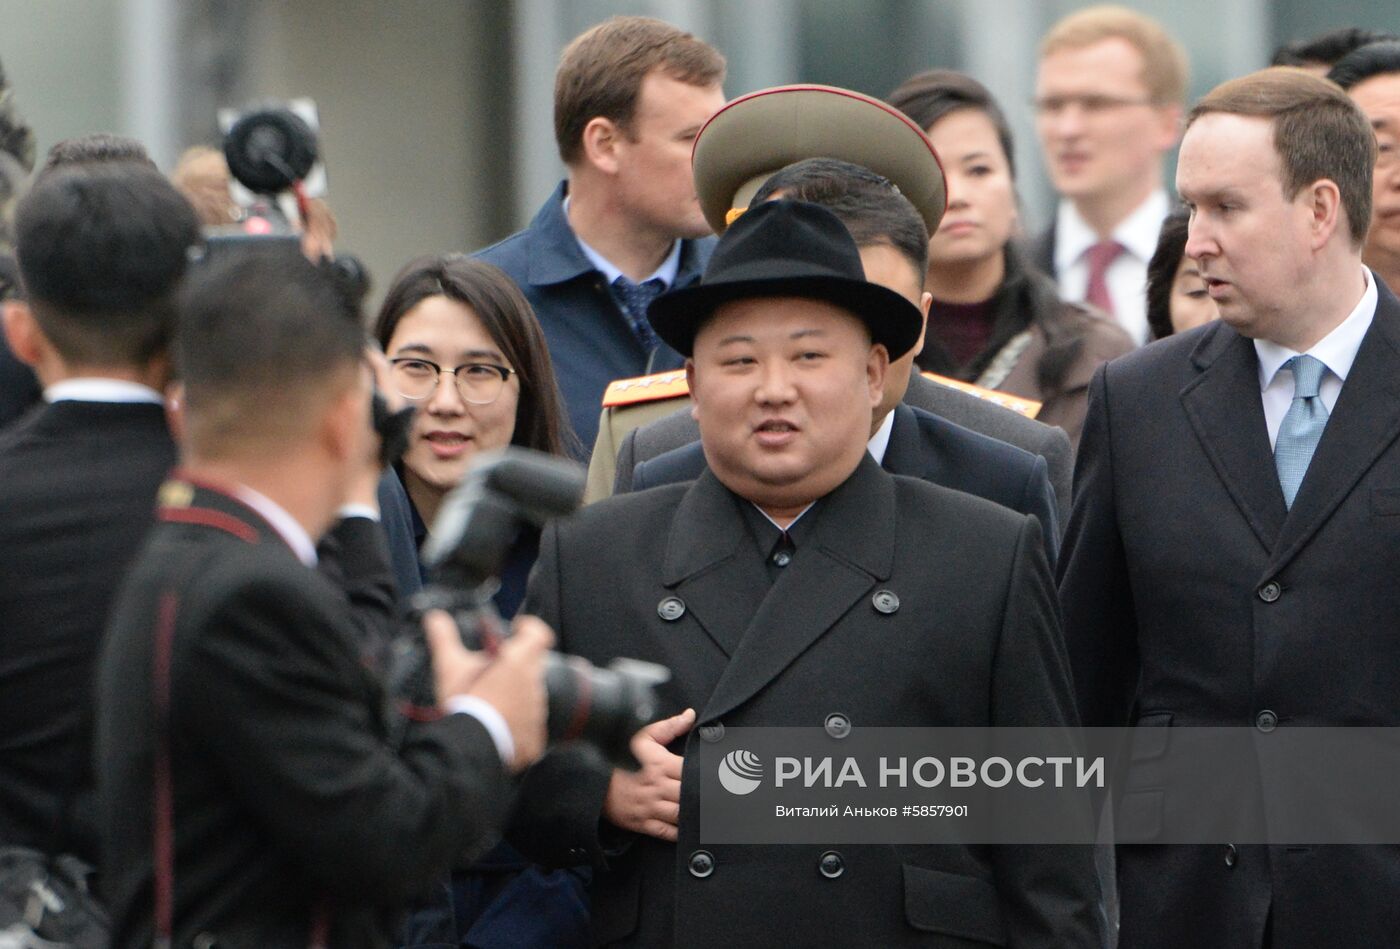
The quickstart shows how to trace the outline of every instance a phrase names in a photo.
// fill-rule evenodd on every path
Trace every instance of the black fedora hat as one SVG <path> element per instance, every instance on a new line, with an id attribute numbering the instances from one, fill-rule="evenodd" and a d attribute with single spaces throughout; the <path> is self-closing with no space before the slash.
<path id="1" fill-rule="evenodd" d="M 847 310 L 866 324 L 874 341 L 884 345 L 893 361 L 913 348 L 924 326 L 921 311 L 898 293 L 867 281 L 857 245 L 842 222 L 829 210 L 807 202 L 778 200 L 764 203 L 743 215 L 724 232 L 698 284 L 661 295 L 651 303 L 647 315 L 658 337 L 684 356 L 691 357 L 695 333 L 716 308 L 728 302 L 759 297 L 801 297 L 824 301 Z"/>

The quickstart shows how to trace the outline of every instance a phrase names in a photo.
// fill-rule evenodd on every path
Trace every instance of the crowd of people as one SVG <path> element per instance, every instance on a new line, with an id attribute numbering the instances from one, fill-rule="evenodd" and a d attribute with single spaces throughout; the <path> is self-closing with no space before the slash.
<path id="1" fill-rule="evenodd" d="M 525 229 L 487 248 L 414 258 L 393 277 L 372 320 L 331 259 L 337 224 L 325 203 L 301 201 L 298 239 L 213 247 L 202 234 L 239 222 L 222 153 L 198 146 L 166 178 L 134 139 L 98 133 L 56 144 L 41 163 L 8 89 L 0 97 L 0 293 L 0 895 L 0 931 L 74 945 L 79 925 L 118 946 L 965 946 L 1273 949 L 1386 945 L 1399 922 L 1400 857 L 1384 846 L 1143 845 L 719 845 L 701 836 L 699 743 L 727 748 L 726 729 L 797 725 L 840 738 L 867 726 L 1239 726 L 1400 725 L 1400 394 L 1400 38 L 1349 28 L 1279 49 L 1273 67 L 1232 79 L 1189 104 L 1187 53 L 1157 21 L 1119 6 L 1070 13 L 1042 39 L 1033 98 L 1040 155 L 1060 199 L 1045 230 L 1021 220 L 1015 142 L 1001 105 L 977 78 L 941 68 L 915 74 L 882 99 L 807 83 L 725 100 L 725 56 L 705 41 L 653 18 L 613 17 L 570 42 L 555 75 L 555 136 L 567 174 Z M 512 447 L 589 464 L 585 506 L 513 537 L 489 600 L 514 633 L 470 651 L 453 617 L 413 599 L 432 579 L 427 554 L 449 495 L 480 458 Z M 665 666 L 654 719 L 630 740 L 637 768 L 617 767 L 586 741 L 551 744 L 545 671 L 551 647 L 603 667 L 621 656 Z M 405 706 L 389 683 L 402 644 L 421 638 L 430 657 L 429 705 Z M 1114 803 L 1136 827 L 1161 822 L 1161 795 Z"/>

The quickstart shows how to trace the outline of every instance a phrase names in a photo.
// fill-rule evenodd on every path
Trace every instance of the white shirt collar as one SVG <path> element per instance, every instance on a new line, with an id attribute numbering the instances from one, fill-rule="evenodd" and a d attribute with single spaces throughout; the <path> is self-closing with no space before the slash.
<path id="1" fill-rule="evenodd" d="M 1162 221 L 1170 211 L 1170 202 L 1164 190 L 1158 189 L 1150 194 L 1147 199 L 1113 229 L 1111 238 L 1124 246 L 1127 252 L 1144 263 L 1149 261 L 1155 250 Z M 1055 238 L 1055 267 L 1058 272 L 1062 272 L 1082 257 L 1099 239 L 1098 235 L 1083 218 L 1069 200 L 1063 200 L 1058 204 Z"/>
<path id="2" fill-rule="evenodd" d="M 877 463 L 882 466 L 891 436 L 894 419 L 894 411 L 890 410 L 867 444 L 868 451 Z"/>
<path id="3" fill-rule="evenodd" d="M 666 289 L 674 283 L 679 270 L 681 251 L 681 241 L 675 240 L 668 255 L 659 267 L 639 284 L 654 279 L 660 279 Z M 610 286 L 619 278 L 625 276 L 620 269 L 575 233 L 575 238 L 581 250 L 596 269 L 603 273 Z M 566 217 L 568 212 L 569 199 L 566 195 L 563 203 Z"/>
<path id="4" fill-rule="evenodd" d="M 161 394 L 148 386 L 125 380 L 95 377 L 82 377 L 62 380 L 46 388 L 43 395 L 47 402 L 74 401 L 112 403 L 140 403 L 162 405 L 164 400 Z"/>
<path id="5" fill-rule="evenodd" d="M 1375 280 L 1369 269 L 1362 265 L 1365 288 L 1359 301 L 1347 317 L 1335 328 L 1306 352 L 1320 361 L 1340 380 L 1345 381 L 1363 339 L 1373 320 L 1378 301 L 1378 293 Z M 1255 339 L 1254 344 L 1258 358 L 1261 391 L 1267 389 L 1284 364 L 1299 353 L 1271 341 Z"/>
<path id="6" fill-rule="evenodd" d="M 249 487 L 240 484 L 232 487 L 232 492 L 237 499 L 262 516 L 291 549 L 300 561 L 309 567 L 314 567 L 318 560 L 314 542 L 305 529 L 283 508 L 271 499 Z"/>
<path id="7" fill-rule="evenodd" d="M 808 504 L 786 527 L 780 526 L 769 514 L 756 504 L 750 503 L 777 529 L 781 532 L 786 532 L 792 528 L 802 516 L 806 514 L 816 502 L 814 501 Z"/>

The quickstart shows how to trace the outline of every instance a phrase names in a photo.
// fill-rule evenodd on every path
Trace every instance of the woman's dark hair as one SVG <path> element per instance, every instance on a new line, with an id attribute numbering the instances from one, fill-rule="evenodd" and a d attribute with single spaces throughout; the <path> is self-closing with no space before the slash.
<path id="1" fill-rule="evenodd" d="M 1062 390 L 1066 376 L 1078 359 L 1084 345 L 1083 311 L 1062 304 L 1054 281 L 1037 270 L 1014 238 L 1004 248 L 1006 270 L 1002 283 L 992 298 L 993 326 L 989 344 L 967 366 L 955 366 L 946 350 L 930 334 L 916 363 L 923 369 L 975 381 L 1006 344 L 1034 323 L 1044 330 L 1047 345 L 1037 367 L 1038 384 L 1047 394 Z M 1003 151 L 1014 184 L 1014 141 L 1008 122 L 990 91 L 975 79 L 954 71 L 936 69 L 917 74 L 900 85 L 885 99 L 926 131 L 952 112 L 970 109 L 983 113 L 991 122 Z"/>
<path id="2" fill-rule="evenodd" d="M 458 254 L 420 257 L 409 262 L 395 277 L 380 308 L 374 331 L 377 339 L 386 349 L 402 316 L 426 299 L 440 295 L 471 307 L 520 379 L 520 388 L 512 444 L 560 455 L 571 455 L 575 439 L 567 425 L 563 402 L 558 388 L 543 331 L 531 307 L 517 285 L 498 267 Z"/>
<path id="3" fill-rule="evenodd" d="M 948 114 L 962 109 L 974 109 L 986 115 L 993 125 L 1007 161 L 1012 180 L 1016 177 L 1013 135 L 1004 114 L 988 89 L 976 80 L 959 72 L 935 69 L 920 73 L 908 79 L 887 96 L 886 102 L 902 111 L 923 130 L 927 130 Z"/>
<path id="4" fill-rule="evenodd" d="M 1189 212 L 1185 207 L 1177 207 L 1163 220 L 1156 247 L 1147 267 L 1146 312 L 1153 339 L 1161 339 L 1174 334 L 1171 320 L 1171 302 L 1172 288 L 1183 257 L 1188 234 Z"/>

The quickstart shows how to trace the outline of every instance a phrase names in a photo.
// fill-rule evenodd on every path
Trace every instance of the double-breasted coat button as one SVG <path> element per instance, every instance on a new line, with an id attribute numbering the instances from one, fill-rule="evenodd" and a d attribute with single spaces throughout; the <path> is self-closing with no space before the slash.
<path id="1" fill-rule="evenodd" d="M 1228 844 L 1225 849 L 1224 861 L 1227 867 L 1234 867 L 1238 859 L 1238 851 L 1234 844 Z"/>
<path id="2" fill-rule="evenodd" d="M 876 592 L 872 597 L 872 604 L 877 612 L 888 615 L 894 613 L 899 609 L 900 603 L 898 596 L 890 590 L 883 589 Z"/>
<path id="3" fill-rule="evenodd" d="M 703 850 L 697 850 L 690 855 L 688 861 L 688 868 L 691 875 L 697 878 L 706 878 L 714 872 L 715 863 L 713 856 L 710 852 Z"/>
<path id="4" fill-rule="evenodd" d="M 822 854 L 819 860 L 819 870 L 822 876 L 829 879 L 836 879 L 844 873 L 844 860 L 837 851 L 827 851 Z"/>
<path id="5" fill-rule="evenodd" d="M 684 615 L 686 608 L 683 600 L 678 597 L 670 596 L 660 601 L 657 608 L 658 615 L 667 622 L 673 622 L 679 619 Z"/>
<path id="6" fill-rule="evenodd" d="M 1259 731 L 1266 733 L 1273 731 L 1276 727 L 1278 723 L 1278 716 L 1272 711 L 1267 709 L 1258 713 L 1256 720 L 1256 726 Z"/>
<path id="7" fill-rule="evenodd" d="M 779 567 L 785 567 L 790 564 L 792 557 L 791 553 L 786 550 L 781 550 L 773 555 L 772 562 Z"/>
<path id="8" fill-rule="evenodd" d="M 832 713 L 825 718 L 824 728 L 831 737 L 839 739 L 846 737 L 851 732 L 851 722 L 846 715 L 839 713 Z"/>
<path id="9" fill-rule="evenodd" d="M 191 944 L 194 949 L 216 949 L 220 945 L 216 936 L 206 932 L 201 932 L 194 937 Z"/>
<path id="10" fill-rule="evenodd" d="M 724 738 L 725 730 L 723 723 L 719 721 L 712 721 L 704 724 L 700 727 L 699 732 L 701 739 L 707 742 L 713 743 L 718 742 Z"/>
<path id="11" fill-rule="evenodd" d="M 1282 591 L 1280 584 L 1275 581 L 1269 581 L 1260 587 L 1258 591 L 1258 595 L 1260 599 L 1267 603 L 1272 603 L 1276 601 L 1280 598 Z"/>

